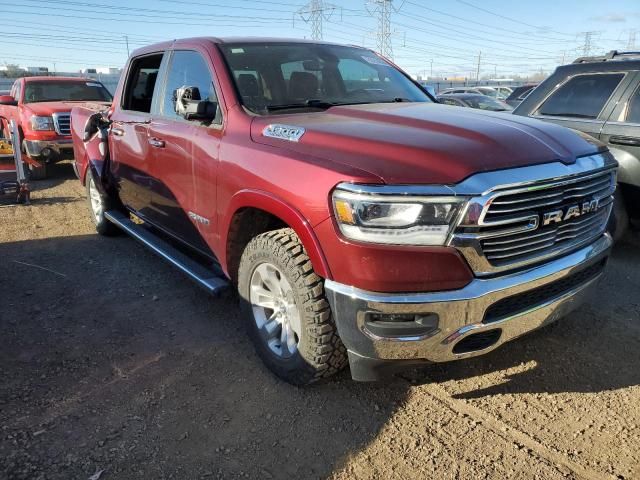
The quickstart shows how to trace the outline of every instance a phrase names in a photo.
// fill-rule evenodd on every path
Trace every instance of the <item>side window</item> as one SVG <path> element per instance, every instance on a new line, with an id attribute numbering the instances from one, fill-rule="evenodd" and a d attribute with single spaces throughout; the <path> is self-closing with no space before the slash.
<path id="1" fill-rule="evenodd" d="M 178 119 L 182 118 L 176 112 L 176 106 L 177 90 L 182 87 L 197 87 L 200 95 L 200 100 L 206 100 L 217 103 L 218 102 L 211 74 L 208 66 L 201 54 L 195 51 L 175 51 L 173 54 L 168 75 L 161 108 L 161 113 L 166 116 Z M 213 123 L 217 124 L 221 124 L 220 110 L 218 106 L 216 114 L 216 117 Z"/>
<path id="2" fill-rule="evenodd" d="M 460 105 L 453 99 L 449 98 L 444 98 L 440 100 L 441 102 L 442 103 L 448 105 L 456 106 Z"/>
<path id="3" fill-rule="evenodd" d="M 147 113 L 151 113 L 151 108 L 153 96 L 156 87 L 158 74 L 162 60 L 163 54 L 156 54 L 143 57 L 133 60 L 127 80 L 125 95 L 123 99 L 122 108 L 128 110 Z"/>
<path id="4" fill-rule="evenodd" d="M 627 115 L 626 122 L 631 123 L 640 124 L 640 85 L 631 98 L 629 103 Z"/>
<path id="5" fill-rule="evenodd" d="M 539 110 L 541 115 L 573 117 L 596 119 L 613 92 L 624 77 L 623 72 L 613 74 L 603 74 L 581 75 L 574 77 L 559 88 L 547 99 Z"/>

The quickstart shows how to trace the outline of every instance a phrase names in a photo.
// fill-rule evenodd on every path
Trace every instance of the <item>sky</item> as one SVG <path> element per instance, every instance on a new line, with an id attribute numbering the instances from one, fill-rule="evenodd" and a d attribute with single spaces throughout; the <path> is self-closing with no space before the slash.
<path id="1" fill-rule="evenodd" d="M 463 0 L 393 0 L 391 14 L 393 60 L 412 75 L 475 78 L 480 63 L 480 77 L 510 78 L 516 75 L 529 76 L 541 71 L 547 73 L 563 62 L 568 63 L 584 53 L 585 32 L 592 32 L 589 53 L 594 54 L 616 49 L 626 49 L 632 32 L 636 32 L 636 49 L 640 50 L 640 0 L 539 0 L 535 1 Z M 295 38 L 311 38 L 311 26 L 308 15 L 295 13 L 304 9 L 305 0 L 13 0 L 4 0 L 2 26 L 0 33 L 0 64 L 10 63 L 24 66 L 45 66 L 54 71 L 77 71 L 83 68 L 123 67 L 130 50 L 162 40 L 195 36 L 271 36 Z M 377 50 L 376 36 L 377 20 L 371 13 L 371 3 L 364 0 L 323 0 L 325 8 L 322 25 L 324 40 L 365 46 Z"/>

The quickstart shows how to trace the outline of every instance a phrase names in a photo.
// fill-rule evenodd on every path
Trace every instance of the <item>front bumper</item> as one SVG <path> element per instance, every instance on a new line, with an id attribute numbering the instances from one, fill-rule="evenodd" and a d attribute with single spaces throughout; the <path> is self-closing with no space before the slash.
<path id="1" fill-rule="evenodd" d="M 57 161 L 69 158 L 73 158 L 73 143 L 72 139 L 38 140 L 30 140 L 26 139 L 24 142 L 26 152 L 29 157 L 47 162 Z"/>
<path id="2" fill-rule="evenodd" d="M 325 286 L 340 336 L 349 352 L 352 375 L 356 380 L 377 380 L 388 367 L 401 366 L 407 363 L 442 362 L 475 356 L 489 352 L 504 343 L 559 319 L 583 303 L 598 281 L 612 245 L 611 236 L 604 234 L 591 244 L 573 253 L 527 270 L 491 278 L 477 278 L 460 290 L 427 293 L 393 294 L 368 292 L 327 280 Z M 423 335 L 401 336 L 382 336 L 373 333 L 366 324 L 372 314 L 383 315 L 401 315 L 414 314 L 439 319 L 434 329 Z M 489 318 L 490 312 L 497 312 L 496 318 Z"/>

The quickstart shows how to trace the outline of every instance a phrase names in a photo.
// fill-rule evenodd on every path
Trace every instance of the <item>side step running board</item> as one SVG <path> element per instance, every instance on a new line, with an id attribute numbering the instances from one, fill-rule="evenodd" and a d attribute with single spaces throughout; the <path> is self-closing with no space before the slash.
<path id="1" fill-rule="evenodd" d="M 217 295 L 229 287 L 229 282 L 224 278 L 222 273 L 217 273 L 205 267 L 181 252 L 171 245 L 155 235 L 143 226 L 138 225 L 129 219 L 127 215 L 117 211 L 107 211 L 103 213 L 107 220 L 113 223 L 137 240 L 149 248 L 158 255 L 185 273 L 193 280 L 211 294 Z"/>

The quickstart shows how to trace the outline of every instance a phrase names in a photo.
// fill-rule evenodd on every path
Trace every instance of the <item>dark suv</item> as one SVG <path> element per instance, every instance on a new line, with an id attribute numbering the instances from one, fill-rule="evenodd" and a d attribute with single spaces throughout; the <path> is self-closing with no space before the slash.
<path id="1" fill-rule="evenodd" d="M 530 93 L 514 111 L 516 115 L 529 116 L 581 131 L 607 144 L 620 165 L 618 180 L 619 186 L 616 202 L 616 214 L 615 235 L 618 239 L 627 228 L 630 218 L 636 221 L 640 218 L 640 52 L 621 52 L 613 51 L 604 56 L 579 58 L 571 64 L 558 67 L 555 72 Z"/>

